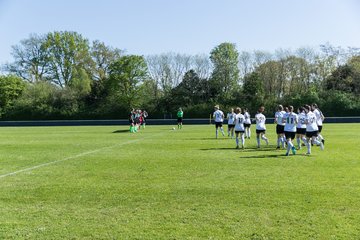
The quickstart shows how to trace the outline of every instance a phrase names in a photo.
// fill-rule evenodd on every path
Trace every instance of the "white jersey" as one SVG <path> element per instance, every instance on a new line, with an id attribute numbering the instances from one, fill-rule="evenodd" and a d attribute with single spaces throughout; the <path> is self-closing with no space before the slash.
<path id="1" fill-rule="evenodd" d="M 298 114 L 298 121 L 297 128 L 303 129 L 306 128 L 306 116 L 304 112 L 302 112 Z"/>
<path id="2" fill-rule="evenodd" d="M 316 121 L 316 117 L 314 113 L 310 111 L 306 114 L 306 130 L 307 132 L 311 132 L 318 131 L 318 127 Z"/>
<path id="3" fill-rule="evenodd" d="M 315 114 L 316 118 L 316 122 L 318 126 L 322 126 L 323 120 L 322 116 L 323 118 L 323 116 L 320 110 L 316 109 L 312 112 Z"/>
<path id="4" fill-rule="evenodd" d="M 233 125 L 235 121 L 235 117 L 236 115 L 233 111 L 232 113 L 228 113 L 227 115 L 228 123 L 229 125 Z"/>
<path id="5" fill-rule="evenodd" d="M 216 110 L 213 114 L 213 115 L 215 122 L 223 122 L 224 118 L 224 115 L 222 111 L 220 110 Z"/>
<path id="6" fill-rule="evenodd" d="M 250 114 L 247 112 L 244 113 L 245 122 L 243 123 L 247 124 L 251 124 L 251 121 Z"/>
<path id="7" fill-rule="evenodd" d="M 284 126 L 285 124 L 284 122 L 283 124 L 283 120 L 282 122 L 284 115 L 287 113 L 284 111 L 279 111 L 275 113 L 275 119 L 277 124 L 280 125 Z"/>
<path id="8" fill-rule="evenodd" d="M 245 131 L 244 125 L 245 119 L 244 115 L 243 115 L 240 113 L 236 115 L 235 118 L 235 131 Z"/>
<path id="9" fill-rule="evenodd" d="M 266 123 L 266 117 L 261 113 L 257 113 L 255 116 L 256 126 L 256 130 L 266 130 L 265 121 Z"/>
<path id="10" fill-rule="evenodd" d="M 296 132 L 296 125 L 298 122 L 298 115 L 292 112 L 291 112 L 284 114 L 283 120 L 284 119 L 286 120 L 285 124 L 284 131 L 289 132 Z"/>

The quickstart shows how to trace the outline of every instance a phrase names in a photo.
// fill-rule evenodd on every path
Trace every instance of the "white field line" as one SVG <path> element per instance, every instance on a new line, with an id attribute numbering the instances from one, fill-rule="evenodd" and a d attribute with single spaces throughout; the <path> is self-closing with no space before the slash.
<path id="1" fill-rule="evenodd" d="M 97 149 L 81 153 L 76 155 L 53 161 L 37 165 L 27 168 L 8 173 L 1 175 L 0 174 L 0 178 L 4 178 L 10 176 L 25 172 L 28 172 L 33 170 L 51 165 L 62 162 L 88 155 L 96 153 L 106 149 L 109 149 L 120 146 L 133 143 L 142 140 L 147 139 L 145 138 L 140 138 L 142 139 L 137 139 L 121 143 L 110 146 L 104 147 Z M 158 135 L 160 134 L 157 134 L 153 135 L 152 136 Z"/>

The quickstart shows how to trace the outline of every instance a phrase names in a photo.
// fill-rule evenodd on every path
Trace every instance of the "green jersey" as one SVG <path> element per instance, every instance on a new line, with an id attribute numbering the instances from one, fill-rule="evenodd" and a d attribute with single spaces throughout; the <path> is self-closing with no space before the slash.
<path id="1" fill-rule="evenodd" d="M 178 111 L 177 113 L 177 117 L 180 118 L 184 117 L 183 116 L 183 111 Z"/>

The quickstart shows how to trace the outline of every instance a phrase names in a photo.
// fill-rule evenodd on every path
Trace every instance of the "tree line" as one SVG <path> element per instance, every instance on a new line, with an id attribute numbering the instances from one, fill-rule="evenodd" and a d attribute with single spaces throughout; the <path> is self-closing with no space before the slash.
<path id="1" fill-rule="evenodd" d="M 294 50 L 279 49 L 272 53 L 264 51 L 243 51 L 239 52 L 235 44 L 226 42 L 214 47 L 209 54 L 192 55 L 172 53 L 144 56 L 126 54 L 126 51 L 111 47 L 100 41 L 90 41 L 77 32 L 62 31 L 39 35 L 33 34 L 12 47 L 13 62 L 0 66 L 5 74 L 0 75 L 0 112 L 2 119 L 13 120 L 54 119 L 95 119 L 126 118 L 131 107 L 146 109 L 152 118 L 161 118 L 175 113 L 178 108 L 182 107 L 187 118 L 206 117 L 213 111 L 213 106 L 219 104 L 224 109 L 237 106 L 246 107 L 254 114 L 259 105 L 264 105 L 271 115 L 278 103 L 297 106 L 316 102 L 327 116 L 354 116 L 360 114 L 360 49 L 351 47 L 345 48 L 335 47 L 327 43 L 316 49 L 308 47 Z"/>

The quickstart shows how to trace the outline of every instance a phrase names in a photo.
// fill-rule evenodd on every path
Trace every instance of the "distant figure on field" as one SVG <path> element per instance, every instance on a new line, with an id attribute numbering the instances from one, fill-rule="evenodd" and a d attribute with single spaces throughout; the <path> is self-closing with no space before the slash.
<path id="1" fill-rule="evenodd" d="M 234 135 L 235 120 L 235 117 L 236 115 L 233 108 L 231 108 L 229 113 L 227 114 L 228 126 L 228 137 L 230 137 L 230 134 L 232 139 Z"/>
<path id="2" fill-rule="evenodd" d="M 268 140 L 265 135 L 266 131 L 266 124 L 265 126 L 266 119 L 265 115 L 263 113 L 265 109 L 264 106 L 261 106 L 258 111 L 258 112 L 255 116 L 256 125 L 257 143 L 257 147 L 260 148 L 260 138 L 266 142 L 266 145 L 268 145 Z"/>
<path id="3" fill-rule="evenodd" d="M 241 108 L 239 107 L 236 108 L 235 125 L 236 145 L 236 149 L 240 148 L 239 147 L 239 135 L 240 133 L 241 143 L 241 148 L 244 149 L 245 145 L 245 128 L 244 126 L 245 118 L 243 114 L 241 114 Z"/>
<path id="4" fill-rule="evenodd" d="M 222 125 L 223 125 L 224 117 L 224 113 L 219 109 L 219 105 L 216 105 L 214 108 L 215 112 L 214 110 L 213 116 L 215 121 L 216 133 L 216 138 L 218 138 L 218 128 L 220 128 L 220 130 L 223 136 L 225 136 L 224 131 Z"/>
<path id="5" fill-rule="evenodd" d="M 183 119 L 183 113 L 182 108 L 179 108 L 178 112 L 177 113 L 177 119 L 178 129 L 182 129 Z"/>
<path id="6" fill-rule="evenodd" d="M 289 112 L 285 113 L 285 114 L 283 117 L 283 122 L 285 123 L 284 132 L 287 143 L 287 150 L 285 155 L 288 156 L 290 151 L 291 150 L 294 155 L 296 154 L 296 150 L 294 145 L 293 145 L 292 141 L 295 137 L 296 133 L 296 128 L 298 121 L 298 115 L 293 112 L 294 109 L 293 106 L 289 106 Z"/>
<path id="7" fill-rule="evenodd" d="M 251 129 L 250 131 L 251 123 L 251 117 L 249 113 L 247 108 L 244 108 L 244 112 L 243 114 L 245 119 L 244 123 L 245 131 L 245 138 L 246 138 L 250 139 L 251 135 Z"/>

